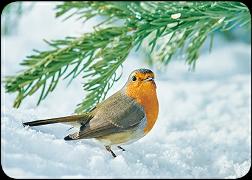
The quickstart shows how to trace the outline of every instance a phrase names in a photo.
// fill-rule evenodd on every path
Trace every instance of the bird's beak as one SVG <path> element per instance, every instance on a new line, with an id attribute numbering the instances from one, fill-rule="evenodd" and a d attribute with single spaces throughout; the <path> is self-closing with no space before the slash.
<path id="1" fill-rule="evenodd" d="M 148 77 L 150 78 L 148 78 L 143 81 L 154 81 L 154 78 Z"/>

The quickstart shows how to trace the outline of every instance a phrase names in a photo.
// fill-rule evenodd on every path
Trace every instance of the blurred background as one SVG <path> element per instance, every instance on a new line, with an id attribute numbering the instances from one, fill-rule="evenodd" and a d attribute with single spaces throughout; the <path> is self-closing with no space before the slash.
<path id="1" fill-rule="evenodd" d="M 211 53 L 209 53 L 209 38 L 201 50 L 195 71 L 188 71 L 188 65 L 184 63 L 184 56 L 176 56 L 167 67 L 158 67 L 149 63 L 151 58 L 156 58 L 148 53 L 143 46 L 139 52 L 132 51 L 129 56 L 123 64 L 123 76 L 110 90 L 107 97 L 112 94 L 123 86 L 130 72 L 137 68 L 151 68 L 156 74 L 157 91 L 160 105 L 160 111 L 158 121 L 150 134 L 134 144 L 125 146 L 126 153 L 116 152 L 120 155 L 114 160 L 108 156 L 102 146 L 98 145 L 92 140 L 69 143 L 64 142 L 63 137 L 69 133 L 67 125 L 57 125 L 24 129 L 20 123 L 24 121 L 68 115 L 72 114 L 85 95 L 82 86 L 83 80 L 81 76 L 73 80 L 71 85 L 67 87 L 67 81 L 61 81 L 56 88 L 40 105 L 36 106 L 39 93 L 26 98 L 19 109 L 13 109 L 15 94 L 7 94 L 4 89 L 3 78 L 8 75 L 13 75 L 22 70 L 23 67 L 19 65 L 25 57 L 31 54 L 33 49 L 45 50 L 49 47 L 42 40 L 60 39 L 69 36 L 78 36 L 86 32 L 93 32 L 92 27 L 98 19 L 91 19 L 85 23 L 72 19 L 63 22 L 61 18 L 55 18 L 54 6 L 59 2 L 15 2 L 6 6 L 1 17 L 1 103 L 1 162 L 4 172 L 10 177 L 73 177 L 77 178 L 90 177 L 147 177 L 190 178 L 237 178 L 247 174 L 251 164 L 251 30 L 238 27 L 226 32 L 216 32 Z"/>

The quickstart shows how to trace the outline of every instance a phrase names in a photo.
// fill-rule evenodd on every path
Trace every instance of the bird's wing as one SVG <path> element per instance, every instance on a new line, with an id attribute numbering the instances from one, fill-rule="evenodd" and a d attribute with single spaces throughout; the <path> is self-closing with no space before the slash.
<path id="1" fill-rule="evenodd" d="M 79 132 L 73 134 L 66 137 L 65 140 L 70 140 L 86 138 L 90 138 L 104 136 L 113 133 L 125 131 L 133 128 L 139 125 L 145 117 L 145 114 L 142 106 L 141 106 L 133 99 L 123 94 L 124 93 L 120 91 L 115 94 L 97 106 L 93 113 L 94 117 L 86 124 L 81 127 Z"/>

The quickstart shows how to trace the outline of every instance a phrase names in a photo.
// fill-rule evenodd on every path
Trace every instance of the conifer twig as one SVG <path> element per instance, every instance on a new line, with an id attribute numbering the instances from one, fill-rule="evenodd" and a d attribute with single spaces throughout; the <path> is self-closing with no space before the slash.
<path id="1" fill-rule="evenodd" d="M 145 2 L 106 2 L 90 1 L 88 2 L 65 2 L 56 6 L 56 17 L 64 17 L 64 20 L 75 17 L 79 20 L 85 21 L 96 16 L 103 17 L 102 21 L 97 23 L 93 33 L 87 33 L 80 37 L 67 37 L 62 40 L 46 41 L 52 49 L 47 51 L 41 51 L 35 50 L 36 54 L 27 57 L 22 64 L 28 68 L 20 74 L 7 77 L 5 87 L 8 92 L 19 92 L 13 107 L 18 107 L 22 101 L 27 95 L 31 95 L 41 88 L 41 92 L 38 104 L 55 88 L 59 80 L 63 76 L 72 80 L 82 73 L 84 80 L 84 90 L 89 93 L 78 106 L 75 112 L 80 113 L 91 110 L 98 102 L 104 99 L 108 91 L 117 79 L 121 78 L 115 73 L 125 60 L 132 49 L 137 50 L 145 45 L 151 54 L 158 54 L 157 62 L 152 62 L 152 64 L 158 63 L 163 65 L 167 65 L 175 54 L 179 52 L 186 55 L 185 61 L 194 69 L 199 56 L 199 52 L 207 37 L 211 35 L 212 39 L 215 31 L 227 31 L 237 26 L 246 26 L 250 28 L 251 24 L 251 17 L 248 8 L 243 4 L 239 2 L 153 2 L 149 1 Z M 210 48 L 213 43 L 211 39 Z"/>

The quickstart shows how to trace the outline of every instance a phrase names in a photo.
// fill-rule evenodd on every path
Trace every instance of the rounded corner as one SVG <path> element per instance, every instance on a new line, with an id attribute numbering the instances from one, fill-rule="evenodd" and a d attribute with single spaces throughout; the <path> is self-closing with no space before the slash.
<path id="1" fill-rule="evenodd" d="M 251 11 L 249 7 L 249 2 L 247 5 L 246 3 L 248 2 L 244 1 L 236 1 L 238 2 L 245 6 L 246 6 L 246 7 L 248 10 L 250 14 L 251 17 L 251 12 L 249 11 Z"/>
<path id="2" fill-rule="evenodd" d="M 2 15 L 6 7 L 10 6 L 12 4 L 20 2 L 21 1 L 6 1 L 5 4 L 3 4 L 1 11 L 1 17 L 2 19 Z"/>
<path id="3" fill-rule="evenodd" d="M 4 175 L 9 178 L 11 179 L 15 179 L 16 178 L 12 177 L 9 175 L 7 173 L 4 169 L 3 165 L 2 167 L 2 161 L 1 163 L 1 169 Z"/>
<path id="4" fill-rule="evenodd" d="M 247 179 L 246 176 L 250 177 L 249 176 L 249 172 L 251 171 L 251 161 L 250 163 L 250 167 L 249 167 L 247 172 L 243 175 L 239 177 L 236 178 L 239 179 L 244 179 L 242 178 Z"/>

